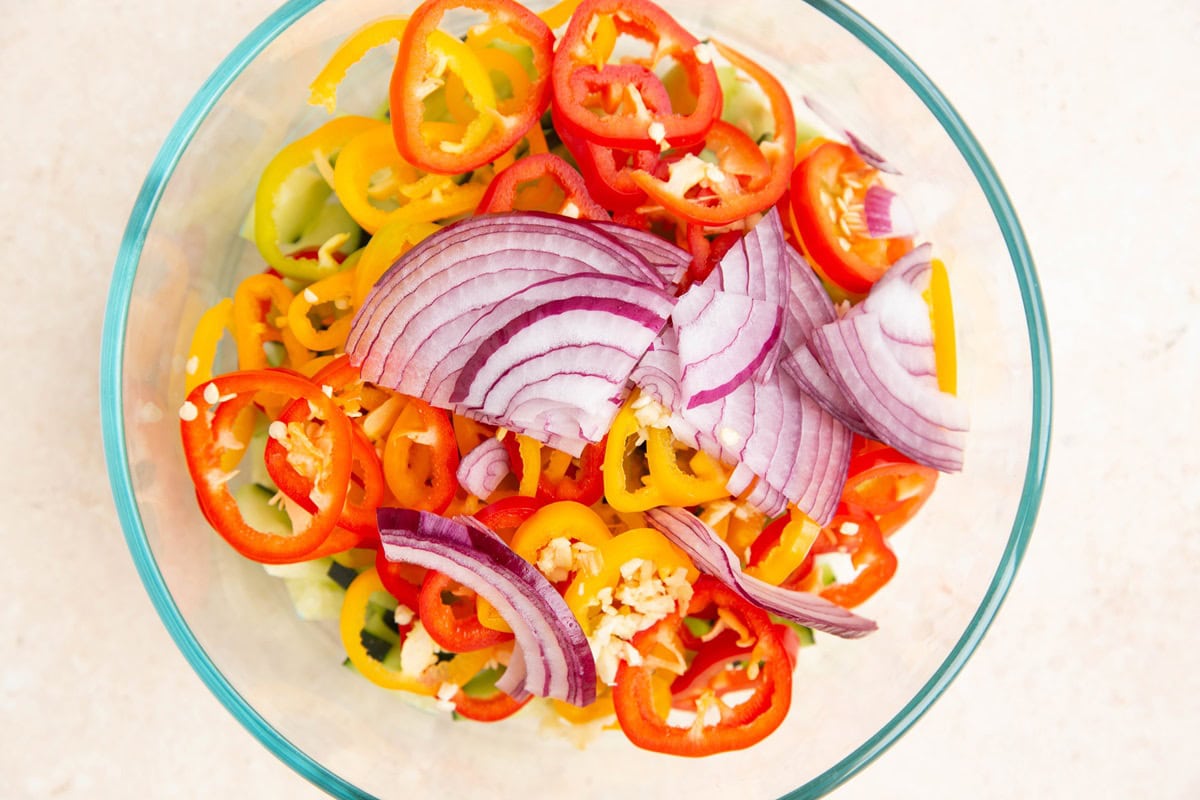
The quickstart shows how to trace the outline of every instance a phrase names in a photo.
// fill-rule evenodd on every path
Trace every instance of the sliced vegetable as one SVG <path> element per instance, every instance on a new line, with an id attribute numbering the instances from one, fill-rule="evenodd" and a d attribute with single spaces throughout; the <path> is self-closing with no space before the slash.
<path id="1" fill-rule="evenodd" d="M 609 220 L 607 212 L 593 200 L 583 179 L 578 172 L 560 157 L 549 153 L 527 156 L 501 172 L 492 180 L 476 212 L 480 214 L 524 210 L 540 210 L 578 219 Z M 557 208 L 526 208 L 519 205 L 519 189 L 522 184 L 549 178 L 563 194 L 563 199 Z"/>
<path id="2" fill-rule="evenodd" d="M 519 699 L 519 690 L 538 696 L 554 697 L 583 707 L 595 699 L 595 667 L 584 633 L 559 594 L 537 569 L 517 555 L 497 536 L 486 528 L 407 509 L 384 508 L 378 512 L 382 546 L 388 560 L 414 563 L 438 571 L 474 590 L 496 608 L 514 631 L 517 647 L 504 678 L 496 686 Z"/>
<path id="3" fill-rule="evenodd" d="M 499 486 L 505 477 L 511 473 L 508 454 L 503 444 L 494 437 L 490 437 L 461 458 L 456 475 L 458 483 L 474 495 L 482 499 L 488 498 Z"/>
<path id="4" fill-rule="evenodd" d="M 822 327 L 814 334 L 813 344 L 819 360 L 875 436 L 920 463 L 945 471 L 960 471 L 967 424 L 966 408 L 959 398 L 940 391 L 935 373 L 936 363 L 929 309 L 922 295 L 931 273 L 929 246 L 922 246 L 902 259 L 874 286 L 867 300 L 852 309 L 844 318 Z"/>
<path id="5" fill-rule="evenodd" d="M 694 51 L 699 42 L 662 9 L 647 0 L 585 0 L 578 7 L 556 46 L 553 64 L 553 100 L 563 126 L 577 136 L 607 147 L 658 150 L 665 144 L 676 147 L 692 145 L 701 140 L 720 114 L 721 96 L 717 75 L 711 63 L 702 63 Z M 663 59 L 673 59 L 685 72 L 695 99 L 694 107 L 686 112 L 656 104 L 661 81 L 653 74 Z M 606 63 L 611 55 L 611 45 L 603 46 L 595 35 L 601 19 L 613 17 L 618 31 L 647 43 L 652 51 L 649 58 L 625 57 L 621 68 Z M 593 95 L 612 96 L 602 89 L 620 84 L 624 92 L 617 106 L 604 108 Z M 647 85 L 659 84 L 656 89 L 646 89 Z M 637 67 L 632 75 L 628 68 Z"/>
<path id="6" fill-rule="evenodd" d="M 244 556 L 263 563 L 285 563 L 300 559 L 317 548 L 332 533 L 344 506 L 351 470 L 351 434 L 349 419 L 317 385 L 300 376 L 276 370 L 231 372 L 196 386 L 180 408 L 181 434 L 188 468 L 196 487 L 197 498 L 208 520 L 229 544 Z M 320 436 L 325 445 L 317 455 L 313 487 L 310 495 L 315 513 L 288 535 L 255 529 L 246 522 L 227 484 L 236 475 L 222 466 L 222 458 L 228 451 L 245 448 L 233 431 L 239 417 L 248 412 L 256 397 L 265 393 L 308 401 L 313 418 L 321 419 Z"/>
<path id="7" fill-rule="evenodd" d="M 743 749 L 762 740 L 781 725 L 791 702 L 792 664 L 768 615 L 716 580 L 700 579 L 687 614 L 700 614 L 713 607 L 715 618 L 740 634 L 748 649 L 743 668 L 752 693 L 735 706 L 724 703 L 714 686 L 696 687 L 695 716 L 687 728 L 670 725 L 664 713 L 656 707 L 654 678 L 657 666 L 680 649 L 681 615 L 673 615 L 637 636 L 634 641 L 642 658 L 621 665 L 613 692 L 614 706 L 623 731 L 635 745 L 652 751 L 691 757 Z M 710 710 L 716 712 L 716 721 L 711 720 Z"/>
<path id="8" fill-rule="evenodd" d="M 381 280 L 357 314 L 346 348 L 368 379 L 485 422 L 516 430 L 578 456 L 587 443 L 602 440 L 624 397 L 629 374 L 666 319 L 674 300 L 644 277 L 657 275 L 641 256 L 583 222 L 528 211 L 475 217 L 442 230 L 405 255 Z"/>
<path id="9" fill-rule="evenodd" d="M 748 602 L 797 623 L 846 638 L 858 638 L 876 629 L 876 624 L 843 609 L 829 601 L 806 593 L 787 590 L 764 582 L 743 572 L 737 557 L 709 526 L 684 509 L 660 508 L 646 512 L 647 520 L 690 556 L 703 571 L 719 580 Z"/>
<path id="10" fill-rule="evenodd" d="M 427 171 L 448 174 L 470 171 L 490 162 L 510 149 L 540 117 L 549 102 L 553 33 L 535 14 L 512 0 L 430 0 L 422 4 L 411 17 L 403 35 L 390 87 L 393 128 L 399 152 L 411 163 Z M 456 8 L 467 8 L 486 13 L 494 24 L 502 24 L 532 50 L 533 76 L 527 99 L 516 109 L 504 114 L 498 107 L 489 73 L 473 49 L 437 29 L 445 14 Z M 447 71 L 459 76 L 470 95 L 475 115 L 467 124 L 460 140 L 441 138 L 426 120 L 426 98 L 446 83 Z"/>
<path id="11" fill-rule="evenodd" d="M 826 142 L 815 149 L 797 165 L 791 179 L 791 203 L 796 231 L 810 263 L 826 279 L 854 297 L 860 297 L 885 273 L 894 261 L 912 248 L 912 242 L 904 235 L 880 239 L 868 234 L 864 206 L 867 191 L 879 181 L 878 172 L 869 166 L 848 146 L 835 142 Z"/>

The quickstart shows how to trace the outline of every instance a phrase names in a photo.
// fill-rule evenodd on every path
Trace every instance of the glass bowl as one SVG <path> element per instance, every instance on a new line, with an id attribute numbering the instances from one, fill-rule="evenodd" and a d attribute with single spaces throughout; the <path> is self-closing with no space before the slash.
<path id="1" fill-rule="evenodd" d="M 858 642 L 820 636 L 818 646 L 802 649 L 793 711 L 780 730 L 750 750 L 692 761 L 638 751 L 616 733 L 579 750 L 564 737 L 543 734 L 533 714 L 492 725 L 458 723 L 415 707 L 347 671 L 335 629 L 296 618 L 282 583 L 233 552 L 206 524 L 197 508 L 181 450 L 175 413 L 183 397 L 184 354 L 199 314 L 262 264 L 252 244 L 238 237 L 262 166 L 283 143 L 319 125 L 324 113 L 307 105 L 307 85 L 340 40 L 365 21 L 416 6 L 392 0 L 296 0 L 279 9 L 234 50 L 199 91 L 169 135 L 136 201 L 115 266 L 102 342 L 101 395 L 107 465 L 124 533 L 143 582 L 167 628 L 197 673 L 237 719 L 281 759 L 320 788 L 340 797 L 461 796 L 542 797 L 610 797 L 638 791 L 652 770 L 658 784 L 683 797 L 815 797 L 827 792 L 875 758 L 917 720 L 955 676 L 982 638 L 1005 596 L 1027 544 L 1042 491 L 1050 424 L 1051 372 L 1044 312 L 1030 254 L 1009 200 L 980 147 L 948 102 L 912 62 L 863 18 L 834 0 L 729 3 L 722 0 L 663 2 L 693 33 L 717 32 L 730 45 L 755 55 L 786 83 L 799 110 L 799 95 L 814 96 L 902 169 L 894 183 L 950 271 L 958 324 L 961 391 L 973 418 L 963 473 L 944 477 L 928 505 L 896 539 L 901 566 L 894 580 L 861 610 L 879 622 L 880 631 Z M 342 91 L 342 107 L 375 109 L 381 93 Z M 352 72 L 355 83 L 376 88 L 381 84 L 355 77 L 388 69 L 379 59 Z"/>

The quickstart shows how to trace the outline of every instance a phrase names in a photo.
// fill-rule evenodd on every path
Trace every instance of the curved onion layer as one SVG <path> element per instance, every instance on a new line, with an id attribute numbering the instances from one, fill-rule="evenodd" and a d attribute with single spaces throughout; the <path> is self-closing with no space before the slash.
<path id="1" fill-rule="evenodd" d="M 823 122 L 845 137 L 848 143 L 865 162 L 879 171 L 897 175 L 901 174 L 900 170 L 875 149 L 869 145 L 845 126 L 835 113 L 825 105 L 811 96 L 803 96 L 804 102 Z"/>
<path id="2" fill-rule="evenodd" d="M 728 292 L 745 295 L 781 306 L 787 305 L 791 278 L 786 253 L 791 249 L 787 242 L 778 209 L 773 208 L 724 255 L 703 283 L 708 286 Z"/>
<path id="3" fill-rule="evenodd" d="M 851 432 L 809 397 L 785 370 L 777 370 L 768 381 L 746 381 L 723 399 L 692 408 L 683 406 L 679 360 L 671 348 L 669 336 L 660 336 L 632 377 L 641 390 L 674 412 L 670 426 L 676 438 L 726 463 L 736 465 L 729 490 L 737 495 L 750 488 L 751 476 L 758 478 L 763 487 L 746 500 L 761 504 L 763 513 L 778 513 L 780 495 L 822 524 L 832 517 L 845 480 L 850 454 Z"/>
<path id="4" fill-rule="evenodd" d="M 432 235 L 395 263 L 374 287 L 354 319 L 346 349 L 357 366 L 365 379 L 482 421 L 509 427 L 577 456 L 587 442 L 603 439 L 622 402 L 629 374 L 663 326 L 675 300 L 659 286 L 658 274 L 639 253 L 585 222 L 531 212 L 514 212 L 467 219 Z"/>
<path id="5" fill-rule="evenodd" d="M 789 590 L 772 585 L 744 573 L 736 556 L 712 528 L 686 510 L 671 508 L 656 508 L 645 512 L 648 523 L 660 531 L 685 552 L 701 570 L 723 582 L 749 602 L 794 622 L 846 638 L 858 638 L 876 629 L 875 623 L 814 594 Z"/>
<path id="6" fill-rule="evenodd" d="M 661 288 L 668 289 L 677 284 L 691 261 L 691 257 L 688 252 L 650 232 L 625 226 L 617 222 L 589 221 L 590 225 L 614 237 L 625 246 L 639 253 L 654 270 L 656 278 Z"/>
<path id="7" fill-rule="evenodd" d="M 819 360 L 875 437 L 920 463 L 948 472 L 961 470 L 967 425 L 966 407 L 959 398 L 938 390 L 929 310 L 922 295 L 931 271 L 929 245 L 923 245 L 902 258 L 873 286 L 867 298 L 838 321 L 822 327 L 813 335 L 813 348 Z"/>
<path id="8" fill-rule="evenodd" d="M 677 334 L 684 407 L 690 408 L 721 399 L 756 374 L 761 374 L 765 365 L 774 363 L 782 333 L 784 315 L 782 307 L 773 303 L 703 285 L 692 286 L 680 299 L 671 315 Z"/>
<path id="9" fill-rule="evenodd" d="M 911 237 L 917 233 L 916 224 L 911 212 L 896 193 L 875 182 L 868 188 L 864 197 L 864 218 L 867 235 L 874 238 Z"/>
<path id="10" fill-rule="evenodd" d="M 460 461 L 456 476 L 459 484 L 476 497 L 486 499 L 495 491 L 503 480 L 511 471 L 507 450 L 499 439 L 489 438 L 468 452 Z"/>
<path id="11" fill-rule="evenodd" d="M 513 660 L 520 659 L 513 677 L 523 679 L 520 687 L 508 687 L 520 695 L 521 689 L 534 695 L 559 699 L 583 707 L 595 700 L 596 674 L 594 661 L 584 632 L 560 595 L 535 567 L 514 553 L 499 537 L 482 526 L 470 525 L 426 512 L 394 508 L 380 508 L 377 515 L 383 552 L 387 560 L 415 564 L 440 572 L 477 593 L 490 603 L 513 630 L 517 648 Z"/>

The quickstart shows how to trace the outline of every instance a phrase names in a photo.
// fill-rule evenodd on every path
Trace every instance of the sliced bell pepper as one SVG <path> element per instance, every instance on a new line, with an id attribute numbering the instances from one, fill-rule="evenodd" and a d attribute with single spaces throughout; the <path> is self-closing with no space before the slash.
<path id="1" fill-rule="evenodd" d="M 478 214 L 503 212 L 515 210 L 540 210 L 580 219 L 610 221 L 609 215 L 591 196 L 583 177 L 563 159 L 550 153 L 538 155 L 529 155 L 501 172 L 490 183 L 476 212 Z M 561 191 L 562 199 L 554 198 L 555 207 L 529 208 L 521 200 L 521 185 L 531 182 L 547 180 L 552 182 Z"/>
<path id="2" fill-rule="evenodd" d="M 445 649 L 459 653 L 482 649 L 512 639 L 514 634 L 495 630 L 482 625 L 476 612 L 476 593 L 441 573 L 431 570 L 426 575 L 419 594 L 419 616 L 432 639 Z"/>
<path id="3" fill-rule="evenodd" d="M 382 228 L 373 236 L 364 249 L 356 268 L 356 274 L 354 296 L 354 304 L 357 308 L 364 302 L 371 288 L 386 271 L 406 252 L 430 234 L 440 230 L 440 226 L 432 223 L 411 222 L 406 220 L 394 220 Z"/>
<path id="4" fill-rule="evenodd" d="M 578 135 L 598 144 L 624 149 L 662 149 L 663 145 L 685 147 L 701 140 L 721 111 L 721 92 L 715 69 L 696 54 L 698 41 L 661 8 L 646 0 L 585 0 L 578 6 L 556 48 L 553 66 L 554 103 L 564 123 Z M 640 86 L 652 80 L 662 85 L 654 73 L 663 59 L 673 59 L 685 73 L 696 102 L 685 114 L 668 106 L 649 109 L 650 103 L 634 101 L 633 108 L 606 115 L 598 114 L 590 99 L 594 92 L 589 84 L 604 83 L 603 72 L 614 67 L 606 63 L 611 55 L 611 45 L 596 34 L 600 23 L 606 16 L 614 19 L 617 31 L 650 44 L 652 54 L 648 59 L 624 58 L 623 65 L 638 67 L 642 77 L 632 80 L 625 74 L 620 83 L 642 94 Z"/>
<path id="5" fill-rule="evenodd" d="M 409 398 L 405 407 L 389 433 L 383 453 L 383 468 L 386 482 L 400 507 L 442 513 L 449 505 L 458 489 L 456 474 L 459 460 L 454 432 L 446 412 L 432 407 L 420 399 Z"/>
<path id="6" fill-rule="evenodd" d="M 543 551 L 553 540 L 564 539 L 572 544 L 581 543 L 598 551 L 612 536 L 606 523 L 589 507 L 573 501 L 560 501 L 550 503 L 540 508 L 518 527 L 512 538 L 511 547 L 519 556 L 542 569 L 541 558 Z"/>
<path id="7" fill-rule="evenodd" d="M 331 120 L 313 132 L 289 144 L 279 151 L 263 171 L 255 194 L 254 217 L 254 238 L 260 253 L 266 262 L 283 276 L 306 281 L 319 280 L 337 269 L 323 266 L 320 262 L 287 254 L 282 249 L 291 242 L 283 242 L 276 215 L 276 207 L 286 182 L 299 170 L 311 168 L 314 163 L 314 157 L 327 158 L 339 150 L 356 135 L 380 124 L 378 120 L 357 116 L 347 116 Z"/>
<path id="8" fill-rule="evenodd" d="M 532 694 L 521 700 L 517 700 L 496 688 L 492 679 L 486 690 L 481 690 L 472 686 L 480 679 L 476 677 L 461 688 L 451 700 L 456 713 L 466 718 L 479 722 L 493 722 L 505 719 L 513 715 L 532 700 Z"/>
<path id="9" fill-rule="evenodd" d="M 892 578 L 897 568 L 897 558 L 888 545 L 874 517 L 862 509 L 841 501 L 830 524 L 823 528 L 801 567 L 782 584 L 787 588 L 819 593 L 823 597 L 846 608 L 852 608 L 866 601 Z M 850 554 L 852 565 L 859 570 L 853 581 L 846 583 L 823 584 L 814 568 L 815 556 L 834 551 Z"/>
<path id="10" fill-rule="evenodd" d="M 382 120 L 378 124 L 359 133 L 345 143 L 334 166 L 334 189 L 344 208 L 364 230 L 374 233 L 387 223 L 389 215 L 396 209 L 383 208 L 372 202 L 374 195 L 383 195 L 377 199 L 387 200 L 395 198 L 398 192 L 380 192 L 375 189 L 379 174 L 388 174 L 388 188 L 417 181 L 420 176 L 415 168 L 401 157 L 397 151 L 390 125 Z"/>
<path id="11" fill-rule="evenodd" d="M 751 547 L 749 564 L 745 569 L 746 573 L 773 585 L 780 585 L 802 564 L 821 531 L 821 526 L 798 508 L 791 506 L 787 514 L 778 518 L 766 527 Z"/>
<path id="12" fill-rule="evenodd" d="M 288 327 L 299 343 L 311 351 L 327 351 L 341 348 L 344 344 L 353 320 L 352 313 L 354 307 L 354 289 L 357 278 L 356 267 L 340 271 L 313 283 L 294 296 L 287 310 Z M 321 304 L 330 304 L 334 309 L 332 318 L 326 326 L 318 330 L 310 318 L 313 308 Z"/>
<path id="13" fill-rule="evenodd" d="M 650 563 L 658 576 L 663 577 L 682 569 L 686 571 L 686 579 L 689 584 L 697 579 L 699 572 L 689 558 L 659 531 L 651 528 L 640 528 L 626 531 L 606 541 L 598 549 L 600 570 L 593 573 L 579 571 L 564 594 L 568 606 L 587 634 L 592 632 L 596 623 L 593 611 L 601 606 L 605 590 L 615 590 L 624 579 L 622 569 L 635 559 Z"/>
<path id="14" fill-rule="evenodd" d="M 535 14 L 512 0 L 426 0 L 412 16 L 402 38 L 390 89 L 393 128 L 399 152 L 411 163 L 427 171 L 448 174 L 468 172 L 490 162 L 511 148 L 540 117 L 549 102 L 549 77 L 554 34 Z M 505 24 L 532 49 L 534 77 L 525 102 L 511 113 L 501 113 L 488 72 L 470 46 L 436 29 L 445 14 L 453 8 L 468 8 L 488 14 L 492 24 Z M 476 111 L 460 141 L 431 140 L 425 127 L 425 97 L 444 84 L 447 70 L 459 75 Z"/>
<path id="15" fill-rule="evenodd" d="M 715 579 L 706 576 L 697 581 L 688 614 L 712 613 L 743 634 L 749 650 L 743 668 L 751 695 L 733 707 L 724 703 L 716 686 L 694 686 L 696 715 L 690 727 L 670 726 L 656 698 L 654 682 L 659 665 L 679 652 L 681 645 L 679 632 L 683 625 L 680 613 L 672 615 L 634 637 L 634 645 L 642 655 L 640 663 L 622 662 L 613 691 L 614 706 L 623 731 L 633 744 L 648 750 L 674 755 L 696 757 L 741 749 L 756 744 L 780 726 L 791 704 L 792 664 L 767 614 L 746 601 Z M 712 710 L 717 711 L 718 721 L 709 723 Z"/>
<path id="16" fill-rule="evenodd" d="M 483 507 L 472 516 L 485 525 L 508 543 L 512 540 L 515 530 L 547 502 L 542 499 L 518 495 L 502 499 Z"/>
<path id="17" fill-rule="evenodd" d="M 580 456 L 576 459 L 565 453 L 543 445 L 532 438 L 509 431 L 502 440 L 508 450 L 511 467 L 519 482 L 518 495 L 535 496 L 549 501 L 572 500 L 588 506 L 603 497 L 604 483 L 602 468 L 607 440 L 586 444 Z"/>
<path id="18" fill-rule="evenodd" d="M 930 497 L 938 480 L 938 470 L 917 463 L 890 447 L 855 436 L 851 460 L 841 500 L 872 515 L 884 536 L 889 535 L 914 516 Z"/>
<path id="19" fill-rule="evenodd" d="M 732 64 L 759 84 L 770 102 L 775 131 L 772 137 L 756 145 L 742 129 L 719 121 L 715 122 L 706 137 L 706 145 L 717 154 L 717 165 L 713 167 L 696 164 L 697 158 L 685 156 L 670 172 L 670 178 L 665 181 L 643 171 L 633 172 L 632 179 L 651 199 L 687 221 L 708 226 L 726 225 L 766 210 L 776 203 L 788 187 L 793 165 L 795 146 L 795 121 L 791 104 L 786 91 L 776 78 L 756 63 L 730 48 L 714 42 L 714 46 Z M 692 191 L 698 186 L 712 191 Z M 759 151 L 756 158 L 750 151 L 751 147 Z"/>
<path id="20" fill-rule="evenodd" d="M 329 114 L 336 112 L 336 97 L 337 89 L 351 67 L 363 58 L 370 50 L 401 38 L 407 23 L 407 17 L 396 17 L 382 18 L 369 23 L 350 35 L 337 49 L 310 85 L 310 96 L 308 101 L 311 105 L 324 107 Z"/>
<path id="21" fill-rule="evenodd" d="M 267 354 L 263 347 L 266 342 L 283 342 L 288 354 L 289 363 L 293 365 L 307 361 L 311 356 L 290 331 L 287 324 L 287 313 L 294 296 L 277 276 L 265 273 L 259 273 L 247 277 L 238 285 L 233 298 L 233 327 L 239 368 L 245 370 L 264 369 L 269 366 Z"/>
<path id="22" fill-rule="evenodd" d="M 339 631 L 343 646 L 351 662 L 358 672 L 372 682 L 384 688 L 403 690 L 420 695 L 433 696 L 438 688 L 438 684 L 387 666 L 369 653 L 362 639 L 364 621 L 370 604 L 375 601 L 387 603 L 387 591 L 376 570 L 372 567 L 359 574 L 351 583 L 346 592 L 339 618 Z"/>
<path id="23" fill-rule="evenodd" d="M 377 547 L 375 559 L 375 569 L 384 588 L 403 605 L 414 613 L 419 609 L 420 588 L 423 583 L 427 570 L 416 565 L 388 560 L 381 547 Z"/>
<path id="24" fill-rule="evenodd" d="M 851 298 L 861 298 L 898 258 L 912 249 L 912 240 L 906 237 L 876 238 L 866 235 L 863 204 L 867 189 L 880 180 L 878 171 L 868 166 L 852 148 L 839 142 L 825 141 L 806 155 L 796 166 L 790 181 L 792 221 L 807 260 L 822 279 L 845 292 Z"/>
<path id="25" fill-rule="evenodd" d="M 957 365 L 955 327 L 953 309 L 947 271 L 944 263 L 937 259 L 933 259 L 930 284 L 925 294 L 931 315 L 931 324 L 934 336 L 935 366 L 939 390 L 949 394 L 956 394 L 957 386 Z"/>
<path id="26" fill-rule="evenodd" d="M 314 550 L 330 535 L 342 514 L 352 468 L 351 424 L 343 412 L 316 384 L 304 377 L 279 370 L 257 370 L 228 373 L 196 386 L 180 409 L 182 442 L 187 462 L 203 511 L 219 534 L 244 556 L 265 563 L 284 563 Z M 222 466 L 222 457 L 231 449 L 245 449 L 232 432 L 237 421 L 262 394 L 307 401 L 312 417 L 321 421 L 320 435 L 323 445 L 315 459 L 314 482 L 311 494 L 315 513 L 289 536 L 261 531 L 248 525 L 227 485 L 235 474 Z"/>
<path id="27" fill-rule="evenodd" d="M 233 332 L 233 302 L 231 298 L 224 298 L 204 312 L 197 324 L 192 336 L 185 365 L 185 393 L 189 392 L 197 385 L 210 379 L 218 345 L 226 330 Z"/>
<path id="28" fill-rule="evenodd" d="M 644 428 L 638 420 L 631 400 L 619 411 L 607 438 L 603 468 L 605 500 L 618 511 L 627 512 L 643 511 L 661 505 L 692 506 L 729 496 L 726 486 L 729 475 L 723 466 L 704 453 L 692 450 L 687 457 L 687 471 L 680 458 L 690 449 L 682 448 L 668 428 Z M 645 444 L 644 460 L 637 451 L 638 442 L 643 440 Z"/>

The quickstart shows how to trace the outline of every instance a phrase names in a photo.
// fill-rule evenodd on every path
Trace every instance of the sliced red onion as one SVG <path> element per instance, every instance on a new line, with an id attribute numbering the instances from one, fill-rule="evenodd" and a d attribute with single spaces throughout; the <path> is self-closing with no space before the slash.
<path id="1" fill-rule="evenodd" d="M 675 301 L 660 285 L 659 273 L 639 254 L 589 223 L 530 211 L 471 218 L 435 233 L 398 261 L 376 285 L 355 318 L 346 347 L 353 362 L 360 365 L 364 378 L 479 420 L 508 427 L 578 456 L 587 443 L 602 440 L 624 399 L 628 376 L 663 325 Z"/>
<path id="2" fill-rule="evenodd" d="M 630 382 L 641 389 L 642 395 L 647 395 L 667 409 L 683 408 L 683 397 L 680 385 L 680 365 L 677 335 L 673 327 L 667 326 L 656 338 L 630 375 Z"/>
<path id="3" fill-rule="evenodd" d="M 806 105 L 827 125 L 846 138 L 849 144 L 867 164 L 880 171 L 892 174 L 901 174 L 899 169 L 888 161 L 885 157 L 846 127 L 841 120 L 827 105 L 806 94 L 803 98 Z"/>
<path id="4" fill-rule="evenodd" d="M 685 509 L 669 508 L 654 508 L 645 513 L 647 521 L 688 554 L 699 569 L 723 582 L 749 602 L 794 622 L 846 638 L 858 638 L 876 629 L 875 623 L 814 594 L 789 590 L 772 585 L 744 573 L 737 557 L 710 527 Z"/>
<path id="5" fill-rule="evenodd" d="M 784 321 L 783 308 L 775 303 L 696 284 L 682 295 L 671 314 L 677 334 L 684 408 L 690 408 L 721 399 L 755 375 L 763 374 L 765 364 L 776 359 Z"/>
<path id="6" fill-rule="evenodd" d="M 731 492 L 739 494 L 749 487 L 751 474 L 766 485 L 752 498 L 764 504 L 764 514 L 775 508 L 778 502 L 768 487 L 823 524 L 833 516 L 849 464 L 850 431 L 816 403 L 784 370 L 779 370 L 767 381 L 747 381 L 721 400 L 692 408 L 666 401 L 682 397 L 679 363 L 665 342 L 661 349 L 655 344 L 653 370 L 638 368 L 634 378 L 650 378 L 649 383 L 638 385 L 675 414 L 670 426 L 677 439 L 735 467 Z"/>
<path id="7" fill-rule="evenodd" d="M 625 246 L 639 253 L 654 270 L 660 287 L 666 288 L 676 285 L 692 259 L 688 252 L 650 232 L 628 227 L 615 222 L 589 221 L 590 225 L 601 230 L 615 238 Z"/>
<path id="8" fill-rule="evenodd" d="M 476 497 L 486 499 L 495 491 L 503 480 L 511 471 L 507 450 L 500 440 L 492 437 L 482 442 L 462 457 L 456 475 L 459 484 Z"/>
<path id="9" fill-rule="evenodd" d="M 869 436 L 870 432 L 853 405 L 846 398 L 839 386 L 829 375 L 806 343 L 786 354 L 781 361 L 779 368 L 787 372 L 809 396 L 823 408 L 853 432 Z"/>
<path id="10" fill-rule="evenodd" d="M 552 584 L 531 564 L 514 553 L 500 538 L 484 527 L 409 509 L 379 508 L 377 516 L 384 555 L 390 561 L 416 564 L 442 573 L 479 594 L 493 606 L 513 630 L 516 646 L 513 659 L 518 662 L 513 680 L 522 680 L 521 686 L 499 687 L 504 691 L 521 693 L 520 688 L 536 696 L 551 697 L 584 707 L 595 700 L 596 676 L 595 665 L 584 631 Z"/>
<path id="11" fill-rule="evenodd" d="M 791 278 L 787 257 L 788 246 L 778 210 L 773 208 L 724 255 L 704 282 L 707 286 L 736 294 L 742 294 L 783 307 L 787 305 Z"/>
<path id="12" fill-rule="evenodd" d="M 795 350 L 807 342 L 814 330 L 838 318 L 831 299 L 812 268 L 804 258 L 789 245 L 784 252 L 789 269 L 787 312 L 784 336 L 786 350 Z"/>
<path id="13" fill-rule="evenodd" d="M 966 407 L 959 398 L 940 391 L 937 384 L 932 330 L 927 306 L 921 294 L 930 276 L 930 248 L 926 244 L 901 259 L 873 286 L 867 298 L 842 319 L 823 327 L 813 335 L 814 353 L 875 437 L 918 462 L 948 472 L 961 470 L 968 421 Z"/>
<path id="14" fill-rule="evenodd" d="M 867 188 L 864 198 L 864 221 L 868 237 L 877 238 L 910 237 L 917 233 L 916 223 L 909 208 L 905 205 L 898 195 L 880 184 L 876 183 Z"/>

